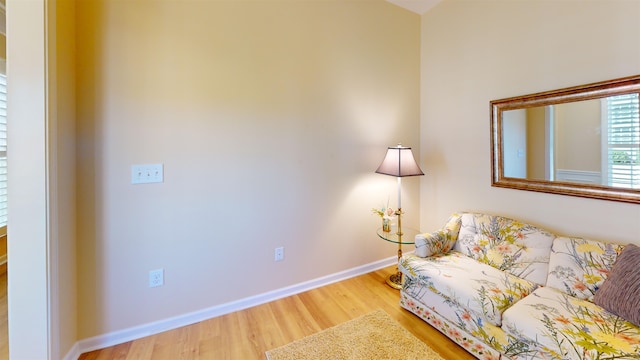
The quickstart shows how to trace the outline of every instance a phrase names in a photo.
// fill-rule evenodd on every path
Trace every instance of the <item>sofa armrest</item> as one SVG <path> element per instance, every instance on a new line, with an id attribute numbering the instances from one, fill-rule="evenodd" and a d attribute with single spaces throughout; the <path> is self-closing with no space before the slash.
<path id="1" fill-rule="evenodd" d="M 446 253 L 452 249 L 457 239 L 461 224 L 461 216 L 458 214 L 453 214 L 448 220 L 444 227 L 436 232 L 419 234 L 415 238 L 415 254 L 420 257 L 426 257 L 438 254 L 442 254 Z"/>

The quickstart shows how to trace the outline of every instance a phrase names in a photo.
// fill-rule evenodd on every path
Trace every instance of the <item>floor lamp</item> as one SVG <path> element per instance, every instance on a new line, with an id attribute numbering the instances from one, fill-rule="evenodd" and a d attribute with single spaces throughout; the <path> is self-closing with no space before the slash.
<path id="1" fill-rule="evenodd" d="M 389 147 L 383 161 L 375 172 L 381 174 L 393 176 L 397 177 L 397 197 L 398 205 L 395 214 L 398 220 L 397 223 L 398 251 L 398 261 L 402 255 L 402 225 L 401 220 L 402 216 L 401 193 L 401 178 L 409 176 L 420 176 L 424 174 L 416 162 L 414 158 L 410 147 L 403 147 L 400 143 L 395 147 Z M 402 274 L 398 271 L 396 274 L 391 276 L 389 285 L 396 288 L 400 287 L 402 283 Z"/>

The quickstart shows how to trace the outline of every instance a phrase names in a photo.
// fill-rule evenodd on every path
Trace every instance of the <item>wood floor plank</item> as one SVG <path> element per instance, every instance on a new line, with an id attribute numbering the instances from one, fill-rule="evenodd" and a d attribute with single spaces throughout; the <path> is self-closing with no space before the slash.
<path id="1" fill-rule="evenodd" d="M 0 360 L 4 360 L 9 358 L 8 333 L 8 309 L 7 286 L 7 277 L 6 264 L 4 264 L 4 268 L 2 272 L 0 272 Z"/>
<path id="2" fill-rule="evenodd" d="M 178 347 L 178 355 L 177 359 L 188 360 L 195 360 L 199 359 L 199 348 L 200 344 L 198 331 L 198 327 L 192 326 L 187 326 L 180 329 L 183 331 L 180 331 L 177 345 Z"/>
<path id="3" fill-rule="evenodd" d="M 247 310 L 226 315 L 225 317 L 227 321 L 225 328 L 230 330 L 225 336 L 229 342 L 221 344 L 223 346 L 216 350 L 221 354 L 220 358 L 237 359 L 249 359 L 254 358 L 255 354 L 248 337 L 254 334 L 248 334 L 245 317 L 248 311 L 252 310 L 247 308 Z"/>
<path id="4" fill-rule="evenodd" d="M 399 292 L 387 286 L 385 280 L 388 275 L 396 271 L 395 266 L 353 278 L 244 310 L 224 315 L 182 328 L 173 330 L 124 344 L 80 355 L 79 360 L 113 359 L 160 360 L 191 359 L 196 360 L 223 359 L 265 359 L 264 353 L 268 350 L 278 347 L 378 309 L 383 309 L 404 327 L 447 359 L 471 360 L 476 359 L 435 329 L 399 306 Z"/>
<path id="5" fill-rule="evenodd" d="M 146 338 L 139 339 L 132 342 L 131 346 L 127 355 L 126 360 L 150 359 L 153 352 L 156 339 L 155 337 L 144 337 Z"/>
<path id="6" fill-rule="evenodd" d="M 302 334 L 311 334 L 320 331 L 320 327 L 302 300 L 299 296 L 292 296 L 281 300 L 269 303 L 269 305 L 274 317 L 277 321 L 276 325 L 281 328 L 282 339 L 278 343 L 273 345 L 279 346 L 288 343 L 288 339 L 299 337 Z"/>
<path id="7" fill-rule="evenodd" d="M 279 324 L 269 304 L 265 304 L 254 308 L 253 311 L 248 311 L 248 332 L 252 334 L 251 338 L 253 341 L 255 351 L 258 352 L 262 349 L 267 348 L 272 348 L 276 344 L 281 343 L 285 339 L 283 331 L 286 327 Z"/>
<path id="8" fill-rule="evenodd" d="M 200 342 L 207 341 L 215 337 L 220 335 L 221 331 L 220 326 L 220 321 L 203 321 L 198 323 L 193 325 L 193 326 L 198 328 L 199 338 Z"/>

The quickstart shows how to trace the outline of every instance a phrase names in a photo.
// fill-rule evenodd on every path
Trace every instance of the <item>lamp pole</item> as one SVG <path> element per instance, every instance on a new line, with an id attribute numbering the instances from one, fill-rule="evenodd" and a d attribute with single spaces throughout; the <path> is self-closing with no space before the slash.
<path id="1" fill-rule="evenodd" d="M 396 232 L 398 247 L 398 263 L 402 256 L 402 218 L 401 187 L 401 178 L 405 176 L 419 176 L 424 174 L 416 162 L 414 158 L 410 147 L 404 147 L 400 144 L 396 147 L 389 147 L 383 161 L 375 172 L 378 173 L 397 177 L 397 198 L 398 206 L 395 214 L 398 218 L 397 225 L 397 232 Z M 386 281 L 392 288 L 400 289 L 402 285 L 402 274 L 398 269 L 396 274 L 392 274 Z M 386 239 L 395 243 L 397 241 Z"/>

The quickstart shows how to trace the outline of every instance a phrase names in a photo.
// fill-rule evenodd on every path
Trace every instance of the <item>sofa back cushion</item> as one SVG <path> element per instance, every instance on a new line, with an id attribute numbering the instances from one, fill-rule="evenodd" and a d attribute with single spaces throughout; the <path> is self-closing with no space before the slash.
<path id="1" fill-rule="evenodd" d="M 580 238 L 558 237 L 553 243 L 549 266 L 549 272 L 546 285 L 562 291 L 575 297 L 592 301 L 595 293 L 606 279 L 623 247 L 625 246 Z"/>
<path id="2" fill-rule="evenodd" d="M 541 285 L 546 284 L 550 251 L 555 235 L 534 226 L 501 216 L 471 213 L 462 213 L 461 218 L 461 225 L 454 249 L 479 261 L 508 272 L 514 275 Z"/>

